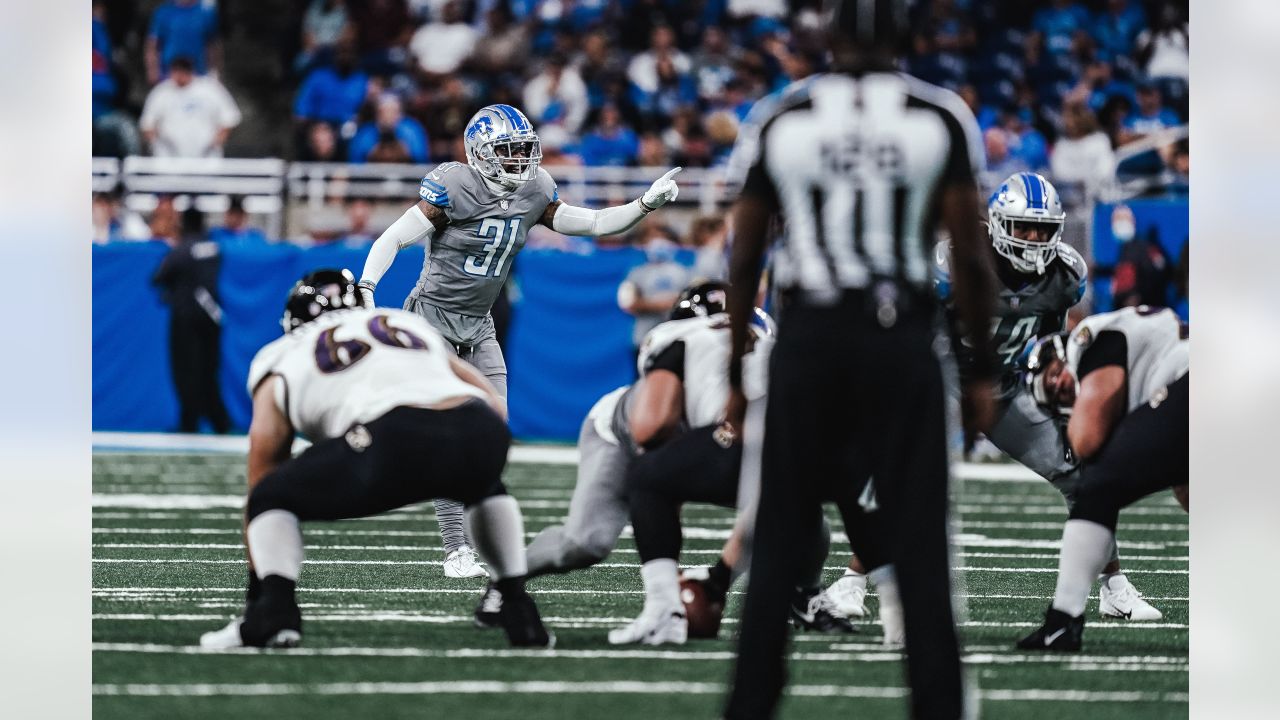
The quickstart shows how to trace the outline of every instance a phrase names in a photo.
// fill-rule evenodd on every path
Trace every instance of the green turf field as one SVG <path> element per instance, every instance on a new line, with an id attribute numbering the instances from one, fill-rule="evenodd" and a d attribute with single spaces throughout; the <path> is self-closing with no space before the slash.
<path id="1" fill-rule="evenodd" d="M 235 454 L 94 454 L 93 568 L 94 714 L 101 718 L 464 718 L 713 718 L 720 707 L 733 652 L 730 640 L 695 641 L 677 648 L 612 647 L 604 634 L 638 614 L 643 599 L 634 544 L 627 534 L 604 566 L 536 581 L 530 586 L 558 640 L 555 651 L 511 651 L 500 631 L 477 631 L 469 621 L 482 582 L 444 579 L 439 569 L 440 541 L 429 505 L 373 519 L 306 526 L 307 560 L 298 595 L 305 617 L 303 649 L 204 653 L 194 646 L 201 632 L 220 627 L 241 608 L 245 573 L 239 526 L 244 460 Z M 1151 498 L 1122 513 L 1120 539 L 1130 578 L 1166 616 L 1154 625 L 1098 620 L 1096 592 L 1090 604 L 1084 651 L 1078 655 L 1026 655 L 1012 651 L 1012 643 L 1036 624 L 1052 594 L 1064 510 L 1060 496 L 1047 483 L 967 480 L 958 503 L 963 523 L 959 556 L 968 604 L 963 634 L 969 670 L 980 688 L 983 718 L 1168 718 L 1188 715 L 1188 535 L 1186 515 L 1167 494 Z M 906 717 L 900 654 L 879 647 L 879 626 L 872 621 L 853 636 L 796 635 L 783 717 Z M 569 465 L 513 464 L 505 480 L 521 503 L 530 534 L 564 516 L 575 472 Z M 684 565 L 711 564 L 732 522 L 723 509 L 687 507 Z M 828 562 L 827 582 L 838 576 L 848 548 L 837 538 Z M 735 629 L 740 595 L 733 597 L 726 619 L 725 638 Z"/>

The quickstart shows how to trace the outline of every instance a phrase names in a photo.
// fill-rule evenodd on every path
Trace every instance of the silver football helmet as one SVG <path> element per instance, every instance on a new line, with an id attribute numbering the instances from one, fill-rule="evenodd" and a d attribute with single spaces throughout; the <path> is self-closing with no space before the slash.
<path id="1" fill-rule="evenodd" d="M 483 176 L 505 188 L 513 190 L 534 177 L 541 159 L 540 141 L 527 117 L 519 110 L 505 103 L 485 106 L 470 119 L 464 134 L 465 148 L 469 164 Z"/>
<path id="2" fill-rule="evenodd" d="M 1013 267 L 1020 272 L 1042 274 L 1057 255 L 1066 217 L 1058 193 L 1052 184 L 1039 174 L 1023 172 L 1010 176 L 991 197 L 988 206 L 988 227 L 990 238 L 997 253 L 1009 260 Z M 1034 239 L 1027 237 L 1032 230 L 1038 236 Z"/>

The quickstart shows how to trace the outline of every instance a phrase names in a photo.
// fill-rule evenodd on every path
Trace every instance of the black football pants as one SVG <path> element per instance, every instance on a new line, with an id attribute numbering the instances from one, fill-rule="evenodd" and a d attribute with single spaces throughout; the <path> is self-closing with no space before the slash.
<path id="1" fill-rule="evenodd" d="M 912 692 L 912 715 L 917 718 L 960 718 L 963 704 L 959 646 L 952 610 L 947 528 L 948 480 L 944 396 L 940 364 L 932 346 L 935 336 L 934 305 L 921 299 L 913 311 L 900 311 L 893 327 L 880 327 L 861 293 L 849 293 L 833 307 L 788 306 L 772 356 L 759 510 L 756 521 L 749 585 L 740 629 L 738 656 L 726 718 L 772 718 L 785 683 L 789 597 L 797 581 L 794 561 L 800 530 L 819 522 L 824 501 L 837 501 L 847 522 L 855 522 L 857 497 L 866 476 L 874 477 L 889 561 L 896 565 L 906 629 L 907 673 Z"/>

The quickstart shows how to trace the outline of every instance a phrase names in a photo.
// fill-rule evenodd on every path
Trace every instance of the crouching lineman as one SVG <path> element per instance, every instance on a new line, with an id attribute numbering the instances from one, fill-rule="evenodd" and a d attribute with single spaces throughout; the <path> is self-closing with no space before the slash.
<path id="1" fill-rule="evenodd" d="M 612 644 L 685 642 L 687 622 L 681 596 L 677 561 L 682 541 L 680 509 L 684 502 L 703 502 L 733 509 L 737 501 L 744 445 L 722 421 L 728 390 L 726 371 L 729 353 L 729 325 L 719 301 L 692 306 L 713 311 L 710 316 L 685 317 L 690 298 L 725 297 L 727 284 L 716 282 L 692 287 L 673 311 L 673 319 L 649 332 L 640 353 L 655 417 L 665 428 L 685 424 L 691 429 L 634 459 L 628 471 L 627 485 L 630 514 L 646 595 L 643 611 L 633 622 L 608 634 Z M 854 632 L 852 625 L 830 607 L 820 589 L 821 575 L 829 544 L 829 530 L 824 523 L 815 527 L 813 540 L 802 543 L 807 555 L 799 560 L 805 571 L 792 602 L 792 620 L 798 627 L 827 632 Z M 768 358 L 773 343 L 772 320 L 757 308 L 744 370 L 749 400 L 764 403 Z M 734 564 L 724 557 L 712 568 L 704 585 L 710 605 L 722 607 Z"/>
<path id="2" fill-rule="evenodd" d="M 1055 187 L 1037 173 L 1018 173 L 1008 177 L 989 199 L 988 226 L 998 294 L 991 324 L 991 346 L 996 350 L 999 374 L 994 394 L 998 402 L 996 421 L 985 435 L 994 445 L 1049 482 L 1063 494 L 1069 508 L 1075 504 L 1081 476 L 1077 457 L 1072 454 L 1064 438 L 1064 421 L 1041 409 L 1020 382 L 1019 359 L 1030 340 L 1065 329 L 1068 311 L 1082 299 L 1087 283 L 1087 267 L 1082 257 L 1070 246 L 1060 243 L 1066 217 Z M 1103 616 L 1136 620 L 1160 620 L 1161 612 L 1146 602 L 1121 571 L 1118 548 L 1113 547 L 1100 577 L 1100 611 Z M 973 376 L 973 353 L 961 342 L 950 285 L 950 247 L 945 241 L 937 246 L 935 254 L 935 290 L 946 305 L 953 336 L 952 345 L 963 382 Z M 846 595 L 838 591 L 834 596 L 843 599 Z"/>
<path id="3" fill-rule="evenodd" d="M 1074 454 L 1081 460 L 1081 478 L 1063 535 L 1056 589 L 1043 626 L 1018 642 L 1019 649 L 1077 651 L 1081 648 L 1085 608 L 1094 576 L 1108 563 L 1120 509 L 1162 489 L 1189 485 L 1188 447 L 1189 343 L 1183 326 L 1173 311 L 1142 306 L 1098 315 L 1083 320 L 1072 332 L 1051 334 L 1037 342 L 1028 358 L 1027 384 L 1039 404 L 1068 415 L 1067 436 Z"/>
<path id="4" fill-rule="evenodd" d="M 510 443 L 503 404 L 480 372 L 456 358 L 452 348 L 424 319 L 410 312 L 368 307 L 349 271 L 321 270 L 306 275 L 290 292 L 282 320 L 286 335 L 261 349 L 252 362 L 248 385 L 253 402 L 248 469 L 249 493 L 246 511 L 246 538 L 252 567 L 246 610 L 225 628 L 202 636 L 204 647 L 295 646 L 301 639 L 302 617 L 294 594 L 303 561 L 302 521 L 367 517 L 433 498 L 449 498 L 463 504 L 468 528 L 506 600 L 498 619 L 514 646 L 550 646 L 554 640 L 544 627 L 534 602 L 526 592 L 522 517 L 515 501 L 500 482 Z M 295 430 L 315 443 L 294 459 L 289 457 Z"/>

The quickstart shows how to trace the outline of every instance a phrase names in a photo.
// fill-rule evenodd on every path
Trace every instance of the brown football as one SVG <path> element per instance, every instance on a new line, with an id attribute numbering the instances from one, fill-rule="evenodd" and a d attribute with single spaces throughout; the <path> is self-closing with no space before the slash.
<path id="1" fill-rule="evenodd" d="M 703 585 L 697 580 L 682 578 L 680 584 L 680 596 L 686 612 L 688 627 L 688 637 L 708 639 L 717 637 L 724 610 L 724 603 L 710 601 Z"/>

